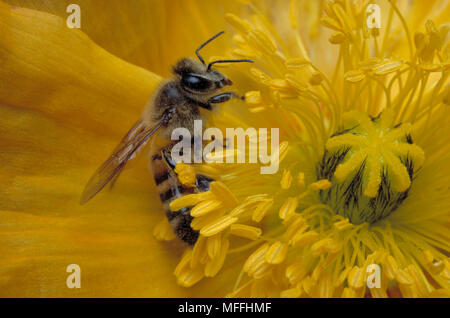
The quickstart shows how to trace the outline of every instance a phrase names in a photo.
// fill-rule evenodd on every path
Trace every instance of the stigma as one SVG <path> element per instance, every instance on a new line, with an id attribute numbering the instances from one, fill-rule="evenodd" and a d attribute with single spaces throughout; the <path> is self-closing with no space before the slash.
<path id="1" fill-rule="evenodd" d="M 422 149 L 413 143 L 411 135 L 412 126 L 407 123 L 393 125 L 394 119 L 390 109 L 386 109 L 375 118 L 355 111 L 344 114 L 343 126 L 327 140 L 321 162 L 317 166 L 316 173 L 318 179 L 327 179 L 332 182 L 332 186 L 325 190 L 320 191 L 320 198 L 322 202 L 331 206 L 338 214 L 348 218 L 353 224 L 374 223 L 390 215 L 407 198 L 415 172 L 422 166 L 425 157 Z"/>

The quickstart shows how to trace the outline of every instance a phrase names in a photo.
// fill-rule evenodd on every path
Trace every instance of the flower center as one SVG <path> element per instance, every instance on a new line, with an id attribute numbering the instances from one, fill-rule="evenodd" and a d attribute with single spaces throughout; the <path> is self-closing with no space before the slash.
<path id="1" fill-rule="evenodd" d="M 324 155 L 317 168 L 317 178 L 322 179 L 326 178 L 333 183 L 329 189 L 320 191 L 320 197 L 323 202 L 331 206 L 338 214 L 349 218 L 350 222 L 357 224 L 365 222 L 373 223 L 391 214 L 407 198 L 415 170 L 423 164 L 424 158 L 424 151 L 412 142 L 411 124 L 400 124 L 393 126 L 393 116 L 391 110 L 386 110 L 376 118 L 369 117 L 365 114 L 357 112 L 351 112 L 344 114 L 344 124 L 342 129 L 331 136 L 326 143 Z"/>

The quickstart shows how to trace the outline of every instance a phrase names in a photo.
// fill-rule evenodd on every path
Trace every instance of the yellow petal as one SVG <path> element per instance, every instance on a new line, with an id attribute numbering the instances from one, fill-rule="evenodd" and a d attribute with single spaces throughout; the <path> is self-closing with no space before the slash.
<path id="1" fill-rule="evenodd" d="M 5 84 L 0 87 L 1 103 L 40 111 L 51 118 L 79 130 L 82 122 L 83 128 L 99 135 L 116 138 L 115 143 L 138 120 L 143 109 L 160 79 L 159 77 L 145 70 L 127 63 L 113 56 L 98 46 L 79 30 L 67 28 L 64 19 L 45 13 L 21 8 L 12 8 L 0 2 L 0 14 L 1 18 L 0 33 L 8 36 L 1 36 L 0 43 L 4 55 L 7 51 L 7 58 L 0 69 L 0 79 Z"/>

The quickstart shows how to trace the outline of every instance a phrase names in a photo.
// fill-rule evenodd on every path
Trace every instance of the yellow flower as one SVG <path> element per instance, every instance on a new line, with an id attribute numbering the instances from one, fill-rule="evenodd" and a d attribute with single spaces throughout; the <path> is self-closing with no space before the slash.
<path id="1" fill-rule="evenodd" d="M 281 16 L 289 16 L 289 22 L 269 21 L 261 4 L 250 4 L 251 18 L 229 14 L 225 17 L 237 33 L 234 37 L 236 48 L 229 51 L 230 56 L 252 57 L 256 62 L 250 73 L 251 90 L 245 96 L 250 113 L 244 119 L 229 117 L 229 123 L 250 126 L 257 117 L 258 126 L 281 127 L 280 172 L 273 176 L 259 175 L 252 165 L 230 166 L 219 164 L 203 165 L 195 168 L 223 182 L 239 201 L 237 206 L 211 216 L 199 226 L 201 240 L 204 232 L 221 233 L 221 240 L 230 246 L 229 258 L 234 259 L 236 255 L 246 255 L 241 272 L 228 296 L 235 297 L 390 297 L 421 297 L 449 295 L 449 284 L 444 264 L 448 263 L 449 241 L 448 231 L 449 209 L 446 171 L 450 168 L 447 145 L 449 110 L 447 103 L 448 87 L 448 74 L 442 49 L 447 46 L 445 25 L 436 28 L 430 19 L 424 24 L 427 34 L 422 41 L 413 42 L 409 22 L 401 12 L 408 12 L 405 2 L 383 3 L 382 16 L 386 18 L 386 27 L 379 30 L 369 30 L 366 26 L 368 1 L 354 2 L 337 0 L 323 3 L 325 15 L 315 17 L 335 32 L 328 39 L 328 51 L 335 52 L 334 57 L 314 49 L 321 35 L 302 37 L 297 1 L 293 1 L 275 11 Z M 183 276 L 199 271 L 194 254 L 186 254 L 181 261 L 191 260 L 191 267 L 184 267 Z M 381 270 L 380 287 L 367 284 L 374 264 Z M 234 237 L 236 233 L 229 226 L 248 227 L 248 244 Z M 440 65 L 432 70 L 423 63 Z M 292 176 L 298 175 L 298 184 L 292 183 Z M 208 248 L 195 245 L 194 250 Z"/>
<path id="2" fill-rule="evenodd" d="M 41 5 L 23 2 L 33 9 L 14 8 L 0 2 L 0 67 L 1 179 L 2 252 L 0 275 L 3 296 L 102 296 L 361 297 L 425 297 L 450 295 L 449 177 L 450 173 L 448 59 L 447 26 L 450 7 L 445 1 L 422 2 L 380 1 L 382 29 L 369 29 L 366 23 L 368 1 L 290 1 L 238 1 L 217 8 L 217 3 L 143 1 L 131 7 L 118 0 L 107 11 L 94 1 L 79 1 L 87 17 L 96 15 L 96 25 L 84 17 L 82 31 L 65 28 L 65 7 L 58 3 Z M 255 59 L 256 64 L 250 67 L 225 66 L 224 72 L 232 78 L 237 91 L 245 93 L 246 103 L 230 102 L 207 116 L 216 127 L 280 127 L 279 170 L 275 175 L 262 175 L 258 164 L 197 164 L 194 171 L 214 178 L 209 191 L 183 197 L 171 203 L 171 210 L 192 205 L 192 227 L 201 234 L 193 249 L 175 240 L 150 180 L 143 172 L 146 160 L 138 160 L 125 172 L 112 193 L 102 195 L 84 208 L 77 205 L 85 181 L 136 119 L 162 76 L 167 76 L 171 65 L 180 56 L 191 56 L 197 44 L 227 24 L 233 31 L 232 42 L 218 43 L 213 55 Z M 66 266 L 73 263 L 82 267 L 82 288 L 76 291 L 65 288 Z M 381 268 L 380 287 L 373 287 L 366 283 L 373 263 Z M 189 184 L 192 176 L 192 169 L 181 165 L 178 170 Z M 157 31 L 163 23 L 169 29 L 160 35 Z"/>

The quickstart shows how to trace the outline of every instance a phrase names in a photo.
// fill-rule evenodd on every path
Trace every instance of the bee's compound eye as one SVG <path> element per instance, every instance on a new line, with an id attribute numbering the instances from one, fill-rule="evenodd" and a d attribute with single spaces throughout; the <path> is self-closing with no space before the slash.
<path id="1" fill-rule="evenodd" d="M 199 76 L 189 74 L 184 76 L 183 76 L 181 80 L 183 86 L 184 86 L 192 90 L 200 91 L 209 89 L 211 86 L 211 81 Z"/>

